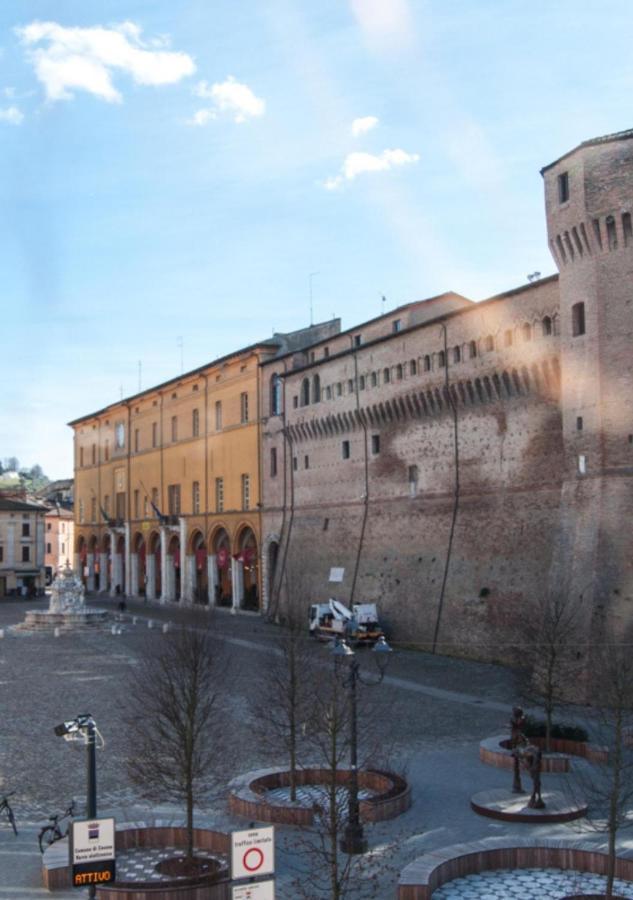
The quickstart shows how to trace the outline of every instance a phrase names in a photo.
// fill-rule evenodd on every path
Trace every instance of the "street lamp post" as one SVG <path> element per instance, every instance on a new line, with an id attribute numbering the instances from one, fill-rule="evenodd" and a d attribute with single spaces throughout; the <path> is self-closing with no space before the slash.
<path id="1" fill-rule="evenodd" d="M 374 686 L 380 684 L 384 677 L 388 656 L 393 651 L 382 636 L 374 646 L 373 650 L 379 671 L 378 679 L 366 680 L 361 674 L 360 667 L 355 653 L 345 640 L 337 638 L 331 648 L 336 664 L 345 660 L 348 666 L 347 676 L 343 678 L 343 685 L 349 688 L 350 698 L 350 772 L 348 796 L 348 819 L 340 845 L 341 850 L 348 854 L 362 854 L 367 851 L 368 845 L 360 819 L 359 808 L 357 710 L 357 683 Z"/>
<path id="2" fill-rule="evenodd" d="M 64 722 L 54 728 L 55 735 L 72 741 L 75 737 L 82 734 L 85 741 L 87 753 L 86 817 L 93 820 L 97 815 L 96 761 L 96 745 L 97 729 L 95 721 L 90 714 L 80 714 L 75 719 Z M 89 897 L 93 899 L 96 895 L 96 889 L 95 885 L 89 885 Z"/>

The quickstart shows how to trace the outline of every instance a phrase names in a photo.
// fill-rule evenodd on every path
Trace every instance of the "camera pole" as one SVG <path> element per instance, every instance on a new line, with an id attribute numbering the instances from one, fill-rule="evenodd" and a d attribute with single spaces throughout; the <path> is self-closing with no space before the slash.
<path id="1" fill-rule="evenodd" d="M 96 732 L 94 720 L 90 717 L 87 724 L 87 805 L 86 807 L 88 819 L 94 819 L 97 815 L 97 798 L 96 775 Z M 88 897 L 92 900 L 96 897 L 96 889 L 95 885 L 90 885 Z"/>

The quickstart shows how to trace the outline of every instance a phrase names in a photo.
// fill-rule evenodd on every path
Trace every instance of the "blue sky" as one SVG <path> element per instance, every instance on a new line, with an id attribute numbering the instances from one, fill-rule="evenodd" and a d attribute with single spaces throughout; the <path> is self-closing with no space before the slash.
<path id="1" fill-rule="evenodd" d="M 138 390 L 138 361 L 144 389 L 179 373 L 182 347 L 185 371 L 278 330 L 292 330 L 308 323 L 311 272 L 315 321 L 341 315 L 345 328 L 379 313 L 383 293 L 390 307 L 452 289 L 476 300 L 518 285 L 535 269 L 549 275 L 555 269 L 546 247 L 540 168 L 584 139 L 632 126 L 633 64 L 630 49 L 633 15 L 626 0 L 540 2 L 487 0 L 263 0 L 249 3 L 202 0 L 5 0 L 0 6 L 0 268 L 2 274 L 0 456 L 17 456 L 23 466 L 39 462 L 52 478 L 72 475 L 72 433 L 65 423 Z"/>

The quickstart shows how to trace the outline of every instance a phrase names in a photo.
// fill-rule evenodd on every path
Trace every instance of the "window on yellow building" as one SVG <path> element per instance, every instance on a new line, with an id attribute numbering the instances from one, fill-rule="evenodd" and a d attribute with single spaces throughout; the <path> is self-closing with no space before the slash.
<path id="1" fill-rule="evenodd" d="M 241 423 L 247 423 L 249 420 L 249 409 L 248 392 L 242 392 L 240 396 L 240 405 Z"/>
<path id="2" fill-rule="evenodd" d="M 192 510 L 193 514 L 200 514 L 200 484 L 198 481 L 194 481 L 192 487 Z"/>
<path id="3" fill-rule="evenodd" d="M 178 484 L 168 485 L 168 511 L 169 515 L 179 515 L 181 510 L 180 497 L 180 485 Z"/>
<path id="4" fill-rule="evenodd" d="M 215 478 L 215 502 L 216 512 L 224 512 L 224 485 L 223 478 Z"/>
<path id="5" fill-rule="evenodd" d="M 158 423 L 153 421 L 152 426 L 152 448 L 156 448 L 158 444 Z"/>
<path id="6" fill-rule="evenodd" d="M 216 401 L 215 406 L 215 430 L 218 431 L 222 429 L 222 401 Z"/>
<path id="7" fill-rule="evenodd" d="M 79 453 L 79 463 L 80 467 L 84 467 L 84 448 L 80 446 Z"/>
<path id="8" fill-rule="evenodd" d="M 248 510 L 250 507 L 250 476 L 247 474 L 242 474 L 241 479 L 242 507 L 243 510 Z"/>
<path id="9" fill-rule="evenodd" d="M 137 519 L 139 518 L 140 506 L 140 493 L 138 489 L 134 489 L 134 518 Z"/>
<path id="10" fill-rule="evenodd" d="M 171 416 L 171 441 L 174 442 L 178 440 L 178 416 Z"/>
<path id="11" fill-rule="evenodd" d="M 91 513 L 90 518 L 91 522 L 96 523 L 97 521 L 97 504 L 96 497 L 91 497 Z"/>
<path id="12" fill-rule="evenodd" d="M 105 454 L 105 461 L 108 461 L 110 456 L 109 440 L 106 440 L 105 443 L 104 456 Z"/>
<path id="13" fill-rule="evenodd" d="M 192 437 L 199 437 L 199 410 L 195 408 L 192 412 Z"/>

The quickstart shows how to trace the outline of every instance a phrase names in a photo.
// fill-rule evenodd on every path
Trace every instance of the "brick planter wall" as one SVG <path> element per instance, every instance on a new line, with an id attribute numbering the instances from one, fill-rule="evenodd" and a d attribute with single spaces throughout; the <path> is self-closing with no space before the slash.
<path id="1" fill-rule="evenodd" d="M 288 801 L 271 803 L 267 798 L 267 792 L 290 785 L 290 773 L 286 770 L 272 769 L 245 775 L 233 781 L 229 797 L 229 809 L 232 814 L 259 821 L 307 827 L 313 823 L 314 813 L 311 807 Z M 362 770 L 358 772 L 359 787 L 374 792 L 375 796 L 359 801 L 360 816 L 363 822 L 378 822 L 394 818 L 411 808 L 411 789 L 405 780 L 394 773 L 377 770 Z M 330 777 L 330 771 L 322 768 L 305 768 L 297 771 L 297 785 L 326 784 Z M 349 771 L 337 771 L 337 783 L 343 786 L 349 782 Z"/>
<path id="2" fill-rule="evenodd" d="M 97 900 L 184 900 L 229 900 L 229 886 L 225 883 L 202 882 L 192 885 L 179 885 L 177 881 L 148 886 L 129 882 L 97 887 Z M 117 852 L 138 847 L 156 848 L 174 846 L 178 848 L 186 846 L 186 828 L 176 826 L 158 826 L 122 825 L 116 829 L 115 842 Z M 66 839 L 54 844 L 45 851 L 42 861 L 42 875 L 44 887 L 51 891 L 70 888 L 71 872 L 68 862 L 68 843 Z M 227 834 L 206 829 L 194 829 L 194 846 L 198 849 L 228 856 L 230 849 L 230 838 Z"/>
<path id="3" fill-rule="evenodd" d="M 605 876 L 607 868 L 607 855 L 599 846 L 586 842 L 566 843 L 562 841 L 544 840 L 537 843 L 529 839 L 513 838 L 499 838 L 478 842 L 455 845 L 427 853 L 407 866 L 400 875 L 396 900 L 430 900 L 434 891 L 442 885 L 455 879 L 487 870 L 533 868 L 548 868 L 574 869 Z M 616 878 L 633 882 L 633 849 L 619 855 L 616 861 Z"/>
<path id="4" fill-rule="evenodd" d="M 605 762 L 609 756 L 607 748 L 584 742 L 559 739 L 552 738 L 550 742 L 551 749 L 549 753 L 543 752 L 542 761 L 542 771 L 552 773 L 564 773 L 570 771 L 570 756 L 578 756 L 587 759 L 592 762 Z M 497 735 L 481 741 L 479 747 L 480 760 L 486 764 L 501 768 L 512 769 L 513 765 L 513 758 L 509 746 L 510 738 L 506 735 Z M 543 749 L 545 745 L 545 738 L 530 738 L 532 742 Z"/>

